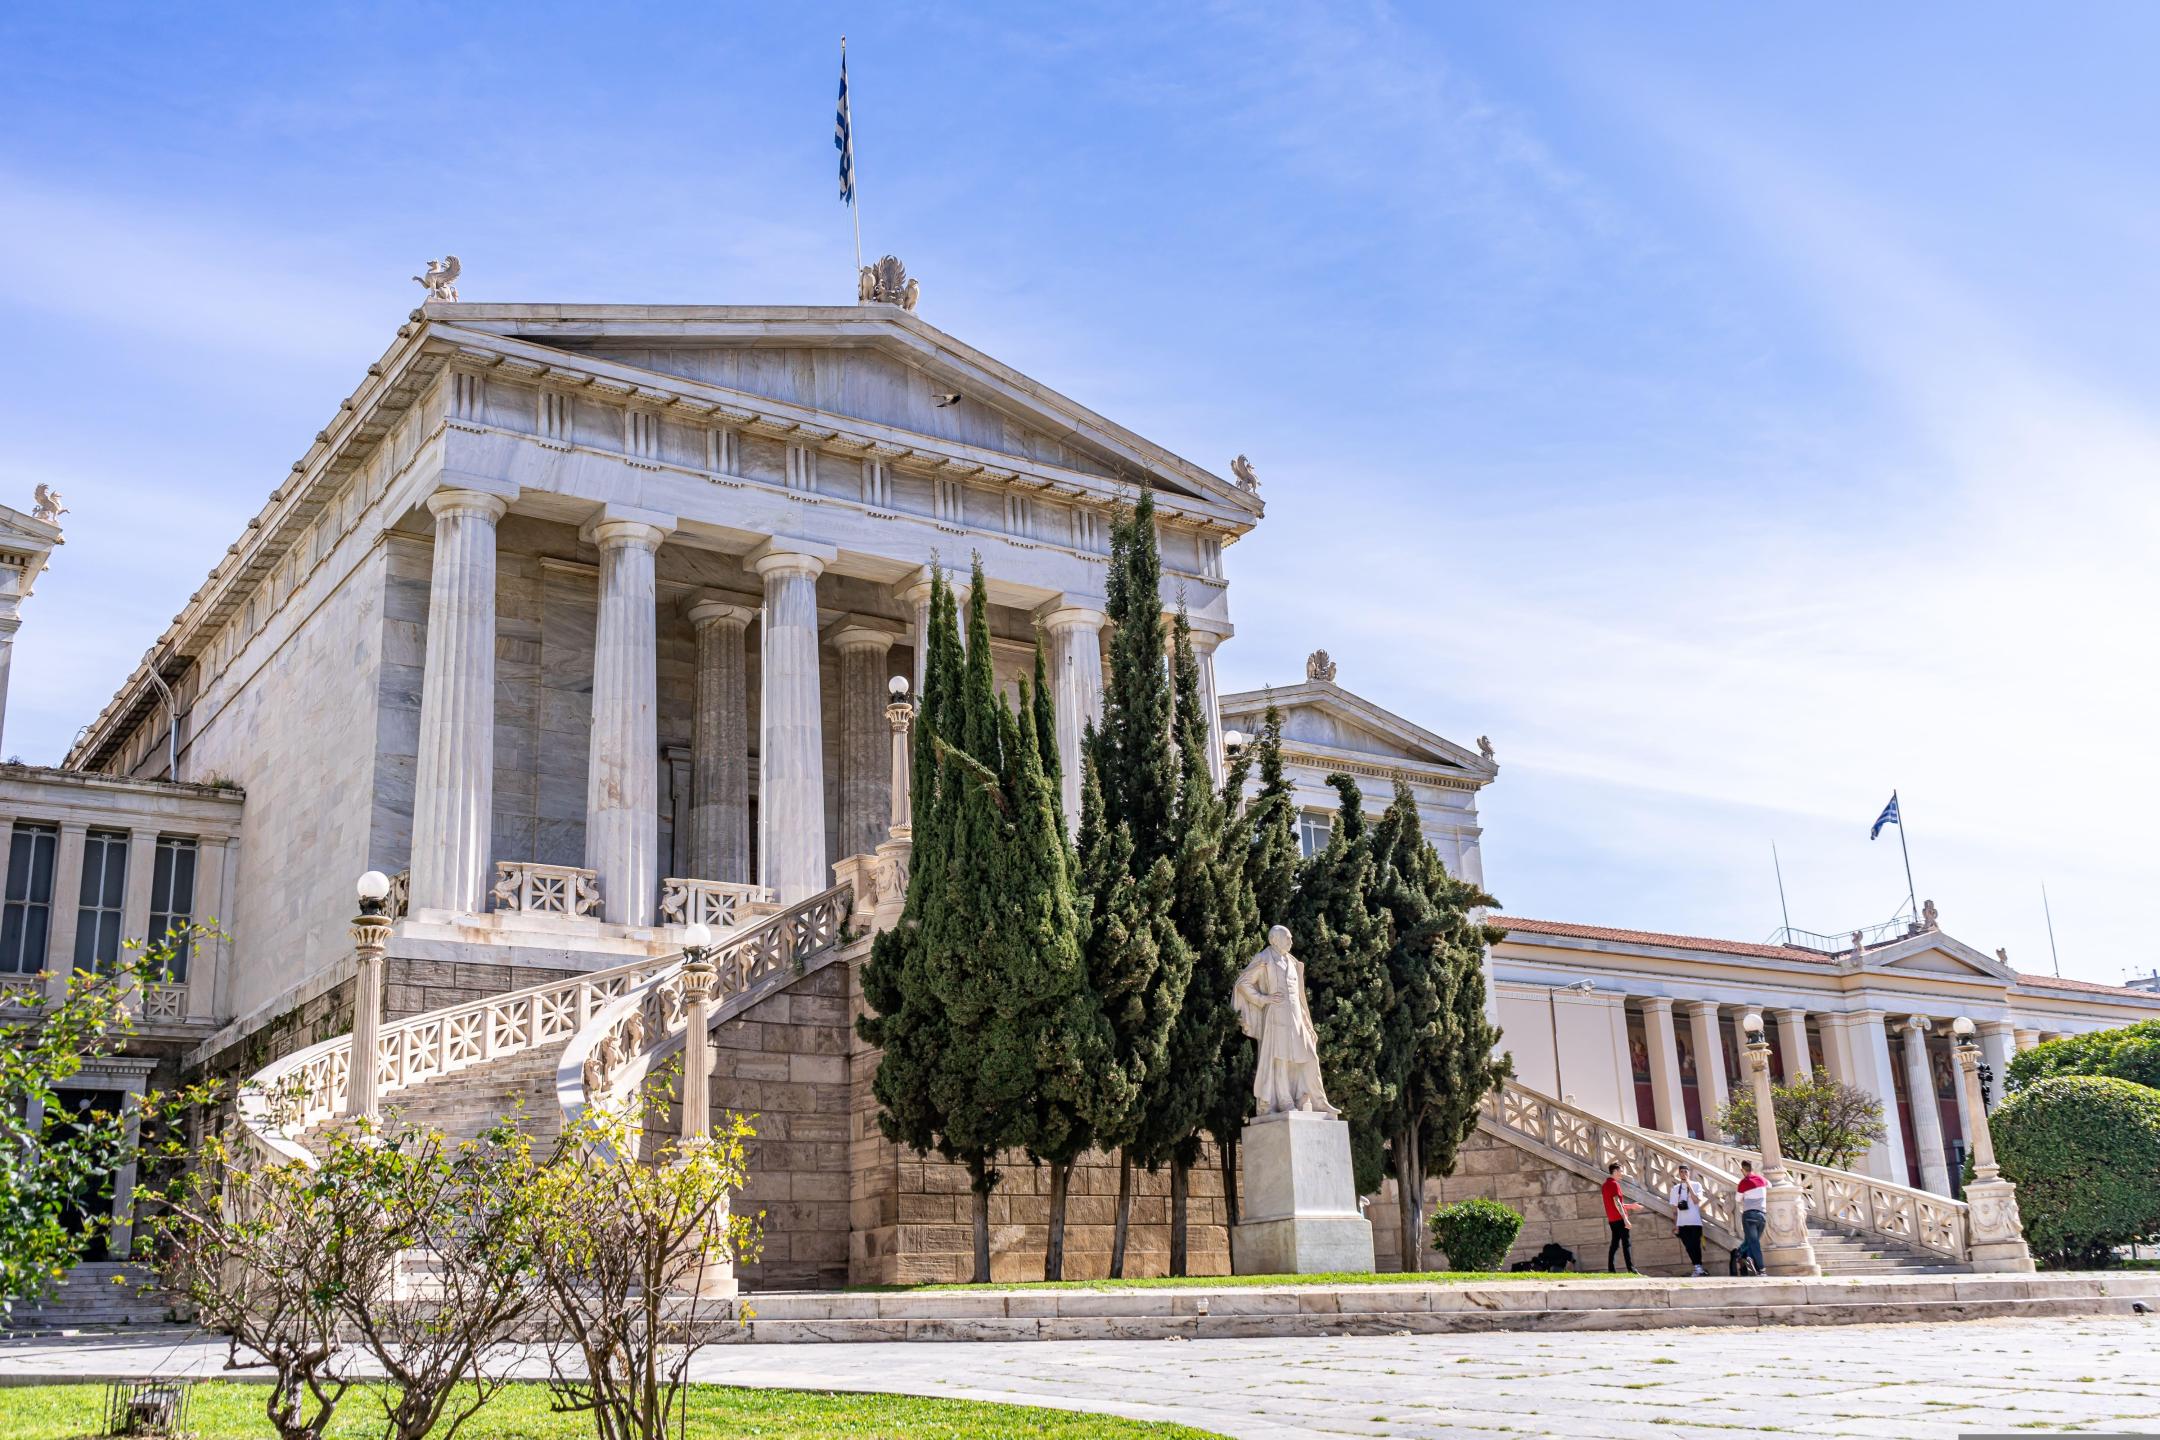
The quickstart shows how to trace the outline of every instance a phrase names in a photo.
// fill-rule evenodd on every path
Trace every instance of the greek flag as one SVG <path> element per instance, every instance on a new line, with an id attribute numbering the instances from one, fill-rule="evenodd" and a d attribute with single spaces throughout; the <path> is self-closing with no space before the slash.
<path id="1" fill-rule="evenodd" d="M 1870 833 L 1871 841 L 1877 838 L 1886 824 L 1901 824 L 1897 794 L 1894 791 L 1892 797 L 1874 823 Z"/>
<path id="2" fill-rule="evenodd" d="M 845 49 L 843 44 L 842 58 L 837 105 L 834 144 L 839 153 L 839 196 L 845 204 L 852 204 L 855 197 L 854 162 Z"/>

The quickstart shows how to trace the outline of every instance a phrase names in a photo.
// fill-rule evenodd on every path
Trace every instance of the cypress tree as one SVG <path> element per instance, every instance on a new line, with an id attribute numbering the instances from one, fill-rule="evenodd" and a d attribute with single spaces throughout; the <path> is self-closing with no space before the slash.
<path id="1" fill-rule="evenodd" d="M 917 846 L 901 926 L 875 943 L 865 979 L 866 999 L 880 1011 L 860 1024 L 863 1037 L 886 1051 L 873 1085 L 885 1134 L 921 1152 L 931 1147 L 968 1168 L 973 1205 L 974 1277 L 979 1284 L 990 1279 L 989 1200 L 1000 1177 L 994 1163 L 1000 1150 L 1060 1151 L 1071 1143 L 1071 1127 L 1086 1114 L 1109 1041 L 1094 1013 L 1082 950 L 1084 926 L 1072 885 L 1055 792 L 1046 782 L 1031 707 L 1017 715 L 995 693 L 983 576 L 977 563 L 969 611 L 967 656 L 960 658 L 950 588 L 933 575 L 932 626 L 916 796 Z"/>
<path id="2" fill-rule="evenodd" d="M 1292 928 L 1297 953 L 1303 961 L 1328 1097 L 1350 1126 L 1353 1164 L 1358 1194 L 1377 1191 L 1384 1174 L 1385 1131 L 1396 1094 L 1385 1067 L 1384 1050 L 1394 997 L 1386 962 L 1390 942 L 1389 915 L 1373 905 L 1376 868 L 1373 837 L 1362 813 L 1362 797 L 1353 779 L 1340 773 L 1327 777 L 1340 796 L 1336 822 L 1327 846 L 1305 863 L 1292 907 Z"/>
<path id="3" fill-rule="evenodd" d="M 1119 1151 L 1120 1175 L 1110 1274 L 1122 1276 L 1129 1227 L 1132 1170 L 1147 1121 L 1168 1081 L 1169 1038 L 1189 982 L 1193 956 L 1170 917 L 1176 882 L 1172 825 L 1178 778 L 1170 748 L 1171 694 L 1165 663 L 1159 567 L 1152 494 L 1143 491 L 1136 506 L 1113 524 L 1105 606 L 1112 630 L 1101 725 L 1091 731 L 1084 749 L 1093 777 L 1085 782 L 1083 812 L 1079 864 L 1090 900 L 1089 974 L 1113 1039 L 1114 1063 L 1133 1090 L 1130 1104 L 1103 1110 L 1095 1143 Z"/>
<path id="4" fill-rule="evenodd" d="M 1272 702 L 1265 713 L 1262 733 L 1254 747 L 1261 785 L 1247 812 L 1251 847 L 1246 858 L 1248 880 L 1263 927 L 1288 922 L 1299 878 L 1300 862 L 1296 804 L 1284 771 L 1282 756 L 1282 717 Z"/>
<path id="5" fill-rule="evenodd" d="M 1394 1094 L 1387 1125 L 1388 1165 L 1400 1192 L 1401 1245 L 1406 1270 L 1421 1269 L 1426 1175 L 1452 1173 L 1459 1145 L 1475 1129 L 1481 1100 L 1513 1070 L 1508 1058 L 1494 1054 L 1500 1033 L 1485 1017 L 1484 949 L 1502 933 L 1477 921 L 1474 911 L 1497 903 L 1475 886 L 1451 876 L 1419 826 L 1415 801 L 1407 786 L 1398 782 L 1394 801 L 1375 834 L 1376 874 L 1375 905 L 1388 914 L 1391 937 L 1386 963 L 1395 997 L 1383 1050 L 1386 1079 Z"/>
<path id="6" fill-rule="evenodd" d="M 1174 826 L 1177 837 L 1172 922 L 1192 953 L 1192 974 L 1170 1037 L 1163 1085 L 1155 1089 L 1136 1150 L 1152 1170 L 1167 1160 L 1171 1170 L 1170 1274 L 1187 1273 L 1190 1172 L 1200 1153 L 1202 1131 L 1233 1096 L 1241 1125 L 1250 1100 L 1250 1071 L 1231 1072 L 1225 1061 L 1251 1048 L 1239 1026 L 1231 994 L 1237 974 L 1265 940 L 1247 881 L 1235 807 L 1242 787 L 1242 765 L 1235 785 L 1218 792 L 1208 766 L 1209 718 L 1203 706 L 1188 614 L 1181 604 L 1173 628 L 1173 689 L 1181 778 Z"/>

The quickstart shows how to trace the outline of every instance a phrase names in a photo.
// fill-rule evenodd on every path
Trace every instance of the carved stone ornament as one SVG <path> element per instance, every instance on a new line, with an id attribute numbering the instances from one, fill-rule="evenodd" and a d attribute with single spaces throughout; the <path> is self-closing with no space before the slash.
<path id="1" fill-rule="evenodd" d="M 38 483 L 34 490 L 33 518 L 42 522 L 56 523 L 61 516 L 69 512 L 62 502 L 61 494 L 44 483 Z"/>
<path id="2" fill-rule="evenodd" d="M 1337 667 L 1323 648 L 1310 653 L 1306 662 L 1306 672 L 1308 681 L 1333 683 L 1336 679 Z"/>
<path id="3" fill-rule="evenodd" d="M 1480 735 L 1476 742 L 1481 753 L 1486 760 L 1490 761 L 1495 759 L 1495 750 L 1492 742 L 1488 736 Z"/>
<path id="4" fill-rule="evenodd" d="M 1240 453 L 1233 461 L 1231 467 L 1233 474 L 1239 486 L 1248 492 L 1257 495 L 1261 487 L 1254 468 L 1246 455 Z"/>
<path id="5" fill-rule="evenodd" d="M 429 260 L 424 275 L 410 277 L 425 288 L 427 301 L 457 302 L 459 297 L 455 284 L 461 273 L 460 259 L 453 254 L 438 260 Z"/>
<path id="6" fill-rule="evenodd" d="M 896 305 L 911 313 L 916 309 L 920 291 L 919 282 L 908 276 L 901 261 L 888 254 L 872 265 L 862 267 L 859 276 L 859 298 L 862 303 L 876 303 Z"/>
<path id="7" fill-rule="evenodd" d="M 1922 913 L 1923 928 L 1929 931 L 1939 930 L 1939 922 L 1937 908 L 1934 902 L 1930 900 L 1923 902 Z"/>

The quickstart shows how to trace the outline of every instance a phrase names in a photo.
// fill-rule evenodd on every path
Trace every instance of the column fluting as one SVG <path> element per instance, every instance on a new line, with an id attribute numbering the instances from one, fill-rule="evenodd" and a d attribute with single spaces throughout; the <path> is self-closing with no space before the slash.
<path id="1" fill-rule="evenodd" d="M 658 525 L 636 520 L 606 518 L 590 530 L 600 550 L 600 585 L 595 637 L 591 741 L 585 849 L 587 866 L 598 873 L 603 919 L 615 924 L 646 926 L 653 922 L 658 886 L 658 756 L 656 702 L 656 553 L 667 532 Z"/>
<path id="2" fill-rule="evenodd" d="M 765 587 L 762 635 L 759 813 L 761 883 L 775 891 L 781 904 L 793 904 L 827 888 L 829 869 L 826 844 L 817 583 L 826 562 L 818 555 L 768 546 L 757 552 L 753 564 Z"/>
<path id="3" fill-rule="evenodd" d="M 1082 789 L 1082 741 L 1087 725 L 1100 722 L 1103 696 L 1102 631 L 1108 619 L 1102 609 L 1068 603 L 1045 614 L 1042 621 L 1048 645 L 1048 676 L 1053 695 L 1063 807 L 1069 832 L 1078 835 Z"/>
<path id="4" fill-rule="evenodd" d="M 1921 1173 L 1910 1183 L 1938 1194 L 1950 1194 L 1950 1180 L 1939 1106 L 1927 1044 L 1931 1023 L 1926 1017 L 1912 1016 L 1904 1025 L 1904 1058 L 1910 1114 Z"/>
<path id="5" fill-rule="evenodd" d="M 840 740 L 839 753 L 839 852 L 842 857 L 872 854 L 888 836 L 891 786 L 890 761 L 890 726 L 884 719 L 889 675 L 888 659 L 893 640 L 892 633 L 872 626 L 848 625 L 834 634 L 832 642 L 838 654 Z"/>
<path id="6" fill-rule="evenodd" d="M 503 497 L 471 490 L 445 489 L 426 500 L 435 524 L 410 853 L 410 907 L 473 914 L 486 909 L 492 846 L 494 740 L 497 523 L 508 508 Z"/>
<path id="7" fill-rule="evenodd" d="M 749 607 L 708 598 L 695 601 L 686 612 L 695 632 L 696 664 L 693 742 L 690 866 L 692 878 L 749 884 L 749 772 L 746 631 L 757 611 Z"/>

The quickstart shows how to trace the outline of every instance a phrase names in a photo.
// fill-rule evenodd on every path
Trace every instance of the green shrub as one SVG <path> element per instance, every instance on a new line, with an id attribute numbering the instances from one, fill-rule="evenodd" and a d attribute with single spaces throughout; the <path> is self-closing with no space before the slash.
<path id="1" fill-rule="evenodd" d="M 2059 1076 L 2035 1080 L 2021 1088 L 1991 1117 L 1997 1156 L 2004 1177 L 2016 1183 L 2027 1240 L 2036 1257 L 2057 1268 L 2094 1268 L 2112 1263 L 2114 1247 L 2160 1234 L 2160 1090 L 2109 1077 Z"/>
<path id="2" fill-rule="evenodd" d="M 1450 1269 L 1461 1271 L 1497 1271 L 1512 1247 L 1523 1222 L 1522 1216 L 1499 1202 L 1485 1198 L 1473 1198 L 1436 1208 L 1429 1221 L 1433 1246 L 1445 1255 Z"/>
<path id="3" fill-rule="evenodd" d="M 2007 1065 L 2006 1090 L 2010 1094 L 2049 1076 L 2075 1075 L 2107 1076 L 2150 1087 L 2160 1087 L 2160 1020 L 2151 1020 L 2120 1028 L 2059 1038 L 2015 1055 Z"/>

